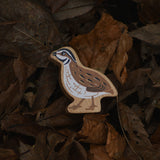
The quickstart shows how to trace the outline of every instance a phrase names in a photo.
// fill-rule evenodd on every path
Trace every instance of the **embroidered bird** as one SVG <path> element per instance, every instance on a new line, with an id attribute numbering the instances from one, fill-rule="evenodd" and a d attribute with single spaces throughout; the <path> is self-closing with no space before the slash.
<path id="1" fill-rule="evenodd" d="M 61 83 L 63 88 L 67 95 L 68 95 L 74 100 L 67 108 L 70 113 L 83 113 L 100 112 L 101 108 L 100 100 L 104 97 L 114 97 L 118 94 L 116 89 L 112 83 L 106 76 L 99 72 L 93 69 L 89 68 L 86 67 L 82 65 L 74 49 L 70 47 L 64 47 L 52 52 L 50 56 L 51 60 L 53 60 L 57 62 L 61 65 L 61 75 L 60 73 Z"/>

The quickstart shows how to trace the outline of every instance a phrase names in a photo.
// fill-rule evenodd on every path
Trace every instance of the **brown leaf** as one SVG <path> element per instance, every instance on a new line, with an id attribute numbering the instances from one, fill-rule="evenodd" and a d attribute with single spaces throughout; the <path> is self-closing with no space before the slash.
<path id="1" fill-rule="evenodd" d="M 81 121 L 81 116 L 72 115 L 66 114 L 65 109 L 67 105 L 69 102 L 67 98 L 65 97 L 61 97 L 55 101 L 48 107 L 43 111 L 43 110 L 38 111 L 37 115 L 37 119 L 36 119 L 38 124 L 42 126 L 57 127 L 71 126 L 77 124 Z"/>
<path id="2" fill-rule="evenodd" d="M 105 146 L 101 145 L 95 145 L 91 144 L 90 147 L 90 152 L 89 150 L 90 155 L 89 156 L 89 160 L 113 160 L 113 159 L 109 157 L 105 149 Z"/>
<path id="3" fill-rule="evenodd" d="M 51 64 L 49 64 L 49 66 L 45 69 L 44 70 L 42 74 L 38 83 L 38 89 L 37 91 L 35 100 L 33 106 L 33 110 L 41 109 L 45 107 L 47 105 L 48 101 L 49 98 L 54 91 L 56 87 L 57 81 L 57 67 Z"/>
<path id="4" fill-rule="evenodd" d="M 156 24 L 149 24 L 143 27 L 137 29 L 131 32 L 130 33 L 131 36 L 135 38 L 139 39 L 153 45 L 160 46 L 160 35 L 159 37 L 160 31 L 160 23 Z"/>
<path id="5" fill-rule="evenodd" d="M 42 127 L 41 127 L 34 123 L 33 119 L 31 117 L 22 115 L 19 113 L 13 113 L 15 114 L 11 114 L 5 117 L 1 122 L 1 129 L 4 130 L 8 132 L 12 132 L 19 133 L 30 136 L 36 137 L 38 133 L 42 130 Z"/>
<path id="6" fill-rule="evenodd" d="M 46 5 L 50 7 L 52 11 L 52 13 L 54 13 L 60 8 L 65 5 L 68 1 L 69 0 L 58 0 L 60 1 L 52 0 L 45 0 Z"/>
<path id="7" fill-rule="evenodd" d="M 156 154 L 156 150 L 153 147 L 148 137 L 148 133 L 145 131 L 144 126 L 140 120 L 130 108 L 125 105 L 121 103 L 119 105 L 122 124 L 123 129 L 124 128 L 126 135 L 133 150 L 138 156 L 145 160 L 153 159 L 158 160 L 158 159 L 156 158 L 160 156 Z"/>
<path id="8" fill-rule="evenodd" d="M 69 158 L 69 160 L 87 160 L 87 154 L 85 149 L 84 148 L 79 142 L 75 141 L 74 141 L 70 150 L 71 155 L 70 153 Z"/>
<path id="9" fill-rule="evenodd" d="M 109 15 L 105 13 L 103 13 L 101 19 L 96 25 L 94 29 L 89 33 L 88 34 L 80 35 L 76 37 L 71 40 L 70 45 L 77 50 L 78 50 L 78 55 L 82 63 L 86 66 L 97 69 L 104 73 L 107 68 L 109 67 L 115 74 L 118 80 L 122 83 L 124 83 L 126 79 L 126 70 L 125 66 L 127 62 L 128 59 L 127 52 L 132 46 L 132 40 L 130 36 L 128 35 L 127 30 L 127 26 L 122 23 L 115 20 Z"/>
<path id="10" fill-rule="evenodd" d="M 36 70 L 34 68 L 26 64 L 19 58 L 15 59 L 9 58 L 3 59 L 2 57 L 0 64 L 3 64 L 2 69 L 0 72 L 2 76 L 0 77 L 0 81 L 3 87 L 1 87 L 0 100 L 0 107 L 1 105 L 0 112 L 0 116 L 3 112 L 3 116 L 7 113 L 12 111 L 19 103 L 22 97 L 26 87 L 27 78 Z M 2 62 L 4 59 L 4 63 Z"/>
<path id="11" fill-rule="evenodd" d="M 139 17 L 141 21 L 142 22 L 146 24 L 150 23 L 154 23 L 159 22 L 160 12 L 159 8 L 160 6 L 160 1 L 158 0 L 133 0 L 137 2 L 139 6 L 138 7 L 138 11 Z"/>
<path id="12" fill-rule="evenodd" d="M 57 153 L 55 152 L 58 152 L 56 148 L 57 147 L 65 142 L 65 138 L 64 137 L 57 134 L 53 132 L 49 131 L 43 131 L 38 134 L 37 133 L 36 144 L 31 148 L 27 146 L 25 147 L 24 143 L 23 145 L 21 143 L 20 150 L 23 146 L 22 152 L 24 148 L 29 148 L 29 151 L 25 153 L 21 152 L 23 153 L 20 157 L 21 160 L 39 160 L 47 160 L 45 159 L 52 160 L 57 160 Z"/>
<path id="13" fill-rule="evenodd" d="M 48 57 L 50 53 L 50 48 L 56 45 L 60 44 L 60 37 L 56 27 L 50 15 L 37 3 L 31 1 L 19 0 L 9 0 L 7 1 L 2 1 L 0 7 L 1 22 L 2 21 L 13 20 L 17 22 L 15 25 L 4 26 L 0 26 L 0 41 L 3 41 L 9 44 L 9 48 L 5 46 L 6 50 L 5 51 L 3 47 L 3 52 L 0 54 L 17 57 L 17 55 L 11 53 L 16 52 L 11 50 L 16 49 L 18 54 L 20 53 L 24 61 L 28 64 L 38 67 L 46 67 L 48 63 Z"/>
<path id="14" fill-rule="evenodd" d="M 88 1 L 80 0 L 61 0 L 60 2 L 58 1 L 54 2 L 56 3 L 55 8 L 59 9 L 58 8 L 58 6 L 59 6 L 66 3 L 67 1 L 68 3 L 61 8 L 56 12 L 55 12 L 53 16 L 54 16 L 54 19 L 59 20 L 63 20 L 73 18 L 84 14 L 88 12 L 93 8 L 95 1 L 96 0 L 86 0 Z M 54 6 L 52 11 L 53 13 L 54 11 Z"/>
<path id="15" fill-rule="evenodd" d="M 16 153 L 11 149 L 0 148 L 0 159 L 3 160 L 17 160 L 18 159 L 18 155 L 16 155 Z"/>
<path id="16" fill-rule="evenodd" d="M 86 114 L 85 116 L 84 114 L 83 120 L 83 124 L 82 128 L 79 132 L 80 136 L 85 137 L 80 140 L 80 141 L 87 142 L 87 143 L 100 144 L 105 144 L 107 136 L 107 129 L 105 125 L 105 119 L 106 115 L 90 114 Z"/>
<path id="17" fill-rule="evenodd" d="M 160 144 L 160 125 L 159 125 L 156 130 L 151 136 L 150 139 L 153 144 Z"/>
<path id="18" fill-rule="evenodd" d="M 109 157 L 113 158 L 114 159 L 118 159 L 122 156 L 125 149 L 126 145 L 125 139 L 120 135 L 119 134 L 113 127 L 111 124 L 107 123 L 108 128 L 108 132 L 106 146 L 105 146 L 107 154 L 108 152 Z"/>

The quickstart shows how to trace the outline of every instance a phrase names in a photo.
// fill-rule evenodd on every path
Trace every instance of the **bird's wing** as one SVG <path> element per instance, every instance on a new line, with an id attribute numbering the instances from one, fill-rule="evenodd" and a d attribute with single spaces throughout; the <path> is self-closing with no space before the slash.
<path id="1" fill-rule="evenodd" d="M 89 71 L 85 69 L 82 67 L 81 67 L 74 65 L 75 66 L 71 66 L 71 72 L 76 81 L 80 84 L 80 85 L 85 86 L 87 91 L 98 92 L 100 92 L 105 91 L 106 87 L 107 87 L 104 79 L 98 74 L 93 71 L 89 70 Z"/>
<path id="2" fill-rule="evenodd" d="M 86 89 L 87 91 L 96 92 L 101 92 L 105 91 L 105 86 L 102 84 L 101 84 L 97 87 L 95 86 L 91 87 L 87 87 Z"/>

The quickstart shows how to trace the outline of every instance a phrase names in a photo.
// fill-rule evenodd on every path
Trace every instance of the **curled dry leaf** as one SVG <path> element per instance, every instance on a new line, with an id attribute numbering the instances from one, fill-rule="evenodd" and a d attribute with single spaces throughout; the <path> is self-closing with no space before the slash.
<path id="1" fill-rule="evenodd" d="M 0 28 L 0 41 L 4 42 L 5 43 L 0 43 L 0 46 L 5 44 L 5 48 L 3 48 L 3 52 L 1 54 L 14 57 L 18 57 L 20 53 L 23 59 L 26 63 L 36 67 L 46 67 L 48 63 L 48 57 L 50 53 L 50 48 L 51 48 L 56 45 L 59 45 L 61 40 L 57 29 L 54 23 L 52 18 L 39 4 L 32 1 L 20 0 L 7 0 L 5 1 L 1 1 L 0 9 L 0 13 L 1 17 L 0 19 L 2 22 L 11 21 L 16 21 L 16 25 L 9 25 L 5 26 L 1 25 Z M 16 55 L 14 49 L 16 49 Z M 8 48 L 7 46 L 8 43 Z"/>
<path id="2" fill-rule="evenodd" d="M 114 72 L 118 80 L 122 83 L 124 83 L 126 79 L 126 65 L 128 58 L 128 57 L 127 53 L 132 46 L 132 38 L 128 35 L 127 30 L 127 26 L 124 24 L 115 20 L 109 15 L 105 13 L 103 13 L 101 18 L 99 22 L 97 23 L 95 27 L 90 33 L 82 35 L 80 35 L 74 38 L 70 41 L 70 45 L 77 50 L 78 50 L 78 55 L 82 63 L 86 66 L 97 69 L 104 73 L 107 68 L 108 68 Z"/>
<path id="3" fill-rule="evenodd" d="M 81 121 L 81 116 L 76 115 L 72 115 L 66 114 L 65 109 L 67 105 L 69 102 L 67 98 L 65 97 L 61 97 L 55 101 L 43 111 L 40 110 L 40 116 L 37 117 L 37 123 L 42 126 L 54 127 L 71 126 L 77 124 Z"/>
<path id="4" fill-rule="evenodd" d="M 16 113 L 15 114 L 11 114 L 7 116 L 2 120 L 1 121 L 1 129 L 6 131 L 8 132 L 12 132 L 19 133 L 24 135 L 36 137 L 38 133 L 42 130 L 42 129 L 43 128 L 34 123 L 32 118 L 28 116 L 24 116 L 20 114 Z"/>
<path id="5" fill-rule="evenodd" d="M 105 149 L 106 147 L 106 152 L 108 153 L 109 157 L 113 158 L 114 159 L 118 159 L 123 155 L 126 145 L 126 143 L 124 137 L 121 136 L 114 128 L 111 124 L 107 123 L 108 131 L 106 144 Z"/>
<path id="6" fill-rule="evenodd" d="M 63 4 L 67 2 L 69 2 L 61 8 L 56 12 L 55 12 L 53 16 L 54 16 L 54 19 L 58 20 L 62 20 L 69 19 L 82 15 L 90 11 L 94 6 L 95 0 L 86 0 L 88 1 L 80 0 L 59 0 L 62 5 L 62 1 L 63 3 Z M 54 6 L 58 8 L 59 3 L 56 0 L 56 5 Z M 54 11 L 53 9 L 52 12 Z M 51 0 L 53 1 L 55 0 Z"/>
<path id="7" fill-rule="evenodd" d="M 60 8 L 65 5 L 68 1 L 69 0 L 57 0 L 59 1 L 53 0 L 45 0 L 46 5 L 50 7 L 52 11 L 52 13 L 54 13 Z"/>
<path id="8" fill-rule="evenodd" d="M 84 114 L 83 120 L 83 124 L 82 128 L 79 132 L 80 136 L 85 137 L 85 138 L 80 139 L 80 141 L 89 143 L 98 144 L 105 144 L 107 136 L 107 129 L 105 123 L 105 119 L 106 115 L 90 114 L 86 114 L 85 116 Z"/>
<path id="9" fill-rule="evenodd" d="M 18 155 L 16 155 L 16 153 L 11 149 L 0 148 L 0 159 L 3 160 L 17 160 L 18 159 Z"/>
<path id="10" fill-rule="evenodd" d="M 0 111 L 0 115 L 3 113 L 4 116 L 7 113 L 12 111 L 19 103 L 22 97 L 26 87 L 27 83 L 27 79 L 35 70 L 36 69 L 24 63 L 20 57 L 16 59 L 1 56 L 0 60 L 0 64 L 1 68 L 0 73 L 2 75 L 0 78 L 1 85 L 0 90 L 0 106 L 1 106 Z"/>
<path id="11" fill-rule="evenodd" d="M 33 110 L 36 110 L 44 108 L 47 105 L 48 101 L 48 100 L 51 95 L 54 91 L 56 87 L 57 81 L 57 67 L 52 64 L 49 64 L 47 68 L 45 68 L 40 78 L 38 83 L 38 87 L 35 100 L 33 106 Z"/>
<path id="12" fill-rule="evenodd" d="M 41 131 L 37 136 L 35 145 L 31 148 L 27 146 L 25 148 L 29 148 L 29 151 L 21 155 L 20 158 L 22 160 L 29 160 L 27 159 L 34 160 L 41 160 L 50 159 L 57 160 L 56 158 L 57 154 L 56 151 L 57 151 L 56 147 L 57 145 L 65 142 L 65 138 L 64 137 L 57 134 L 53 132 L 49 131 Z M 23 151 L 21 148 L 23 147 L 24 148 L 24 144 L 22 145 L 21 143 L 20 149 Z"/>
<path id="13" fill-rule="evenodd" d="M 89 160 L 113 160 L 113 159 L 109 157 L 105 149 L 105 146 L 103 145 L 95 145 L 91 144 L 90 147 L 89 156 Z"/>
<path id="14" fill-rule="evenodd" d="M 139 6 L 138 7 L 138 11 L 139 17 L 141 21 L 142 22 L 146 24 L 150 23 L 154 23 L 159 22 L 160 18 L 159 19 L 160 15 L 160 9 L 159 11 L 160 5 L 160 1 L 158 0 L 132 0 L 137 2 Z"/>
<path id="15" fill-rule="evenodd" d="M 160 46 L 160 35 L 159 37 L 160 31 L 160 23 L 156 24 L 149 24 L 143 27 L 137 29 L 131 32 L 130 33 L 131 36 L 135 38 L 139 39 L 153 45 Z"/>
<path id="16" fill-rule="evenodd" d="M 158 160 L 157 157 L 159 156 L 156 152 L 156 151 L 153 147 L 148 137 L 149 136 L 145 129 L 144 130 L 144 126 L 141 121 L 129 107 L 121 103 L 119 105 L 122 124 L 122 128 L 123 127 L 130 144 L 134 152 L 142 159 L 146 160 L 153 159 Z"/>

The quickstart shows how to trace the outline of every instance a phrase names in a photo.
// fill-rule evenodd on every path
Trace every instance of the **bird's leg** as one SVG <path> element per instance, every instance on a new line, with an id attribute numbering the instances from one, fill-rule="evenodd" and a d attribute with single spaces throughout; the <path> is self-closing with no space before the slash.
<path id="1" fill-rule="evenodd" d="M 79 103 L 76 105 L 71 106 L 70 108 L 74 110 L 82 106 L 79 105 L 85 100 L 83 99 L 81 99 Z"/>
<path id="2" fill-rule="evenodd" d="M 88 110 L 94 110 L 95 107 L 97 107 L 94 103 L 94 97 L 92 95 L 92 105 L 88 108 L 85 109 Z"/>

